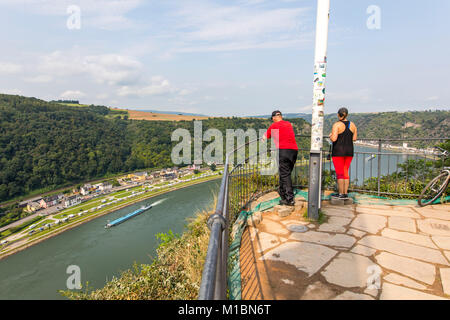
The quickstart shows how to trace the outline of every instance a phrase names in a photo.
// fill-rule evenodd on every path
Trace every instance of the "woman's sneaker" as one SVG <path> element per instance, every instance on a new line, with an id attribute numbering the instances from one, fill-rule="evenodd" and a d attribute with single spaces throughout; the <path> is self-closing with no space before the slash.
<path id="1" fill-rule="evenodd" d="M 348 194 L 339 194 L 339 198 L 342 199 L 348 199 Z"/>

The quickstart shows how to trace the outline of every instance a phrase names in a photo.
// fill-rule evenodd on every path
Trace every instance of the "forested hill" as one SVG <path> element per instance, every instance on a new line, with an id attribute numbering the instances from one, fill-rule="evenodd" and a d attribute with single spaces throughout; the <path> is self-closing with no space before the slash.
<path id="1" fill-rule="evenodd" d="M 448 137 L 450 130 L 450 111 L 412 111 L 408 112 L 388 112 L 366 113 L 350 113 L 349 120 L 353 121 L 360 129 L 358 133 L 360 138 L 411 138 Z M 331 130 L 332 124 L 337 120 L 337 113 L 326 114 L 324 118 L 324 135 L 327 136 Z M 302 118 L 311 124 L 311 114 L 299 113 L 286 113 L 282 116 L 290 121 L 294 118 Z M 271 115 L 257 116 L 263 118 L 270 118 Z"/>
<path id="2" fill-rule="evenodd" d="M 122 119 L 114 115 L 115 111 L 103 106 L 92 106 L 80 107 L 48 102 L 33 98 L 0 94 L 0 202 L 29 193 L 34 190 L 50 190 L 58 187 L 76 184 L 88 180 L 105 177 L 105 175 L 132 171 L 144 168 L 159 168 L 172 166 L 170 157 L 172 148 L 178 142 L 171 142 L 171 133 L 178 128 L 185 128 L 189 130 L 193 139 L 194 126 L 192 121 L 151 121 Z M 247 129 L 251 127 L 257 130 L 270 126 L 270 120 L 258 119 L 226 118 L 211 118 L 202 122 L 204 132 L 209 128 L 220 129 L 225 140 L 225 129 Z M 301 119 L 290 119 L 297 133 L 307 134 L 310 130 L 310 125 Z"/>
<path id="3" fill-rule="evenodd" d="M 361 113 L 349 114 L 348 119 L 354 122 L 358 128 L 358 137 L 363 138 L 418 138 L 441 137 L 450 137 L 450 111 L 412 111 L 410 112 L 389 112 L 367 113 Z M 336 114 L 329 114 L 325 116 L 324 127 L 324 133 L 330 132 L 332 124 L 338 120 Z"/>

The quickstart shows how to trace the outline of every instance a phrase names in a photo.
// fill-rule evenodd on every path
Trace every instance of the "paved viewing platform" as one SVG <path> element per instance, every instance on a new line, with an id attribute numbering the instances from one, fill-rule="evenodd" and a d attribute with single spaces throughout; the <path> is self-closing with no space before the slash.
<path id="1" fill-rule="evenodd" d="M 394 205 L 379 203 L 357 203 L 349 205 L 331 205 L 329 201 L 323 201 L 321 210 L 327 216 L 323 224 L 309 222 L 304 216 L 307 204 L 303 198 L 298 197 L 294 208 L 290 210 L 280 206 L 256 213 L 248 219 L 248 225 L 242 236 L 240 252 L 241 292 L 242 300 L 275 299 L 304 299 L 308 300 L 327 299 L 365 300 L 380 299 L 450 299 L 450 204 L 435 205 L 422 208 L 412 204 L 406 205 Z M 276 192 L 268 193 L 250 205 L 253 209 L 258 203 L 279 197 Z"/>

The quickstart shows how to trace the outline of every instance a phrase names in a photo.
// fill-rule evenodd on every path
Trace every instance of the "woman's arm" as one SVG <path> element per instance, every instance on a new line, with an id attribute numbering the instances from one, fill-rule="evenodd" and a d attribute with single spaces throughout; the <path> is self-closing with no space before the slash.
<path id="1" fill-rule="evenodd" d="M 339 123 L 337 122 L 333 125 L 332 130 L 332 131 L 329 136 L 329 137 L 332 142 L 335 142 L 337 140 L 339 132 L 338 134 L 338 127 Z"/>
<path id="2" fill-rule="evenodd" d="M 354 125 L 353 140 L 354 141 L 358 140 L 357 139 L 357 129 L 356 125 Z"/>

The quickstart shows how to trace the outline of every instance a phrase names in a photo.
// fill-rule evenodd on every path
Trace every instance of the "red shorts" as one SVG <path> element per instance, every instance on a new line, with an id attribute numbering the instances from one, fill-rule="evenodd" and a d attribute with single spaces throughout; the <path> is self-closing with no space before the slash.
<path id="1" fill-rule="evenodd" d="M 335 156 L 337 157 L 332 157 L 332 160 L 335 168 L 337 179 L 342 179 L 349 180 L 349 168 L 352 161 L 353 157 L 345 156 Z"/>

